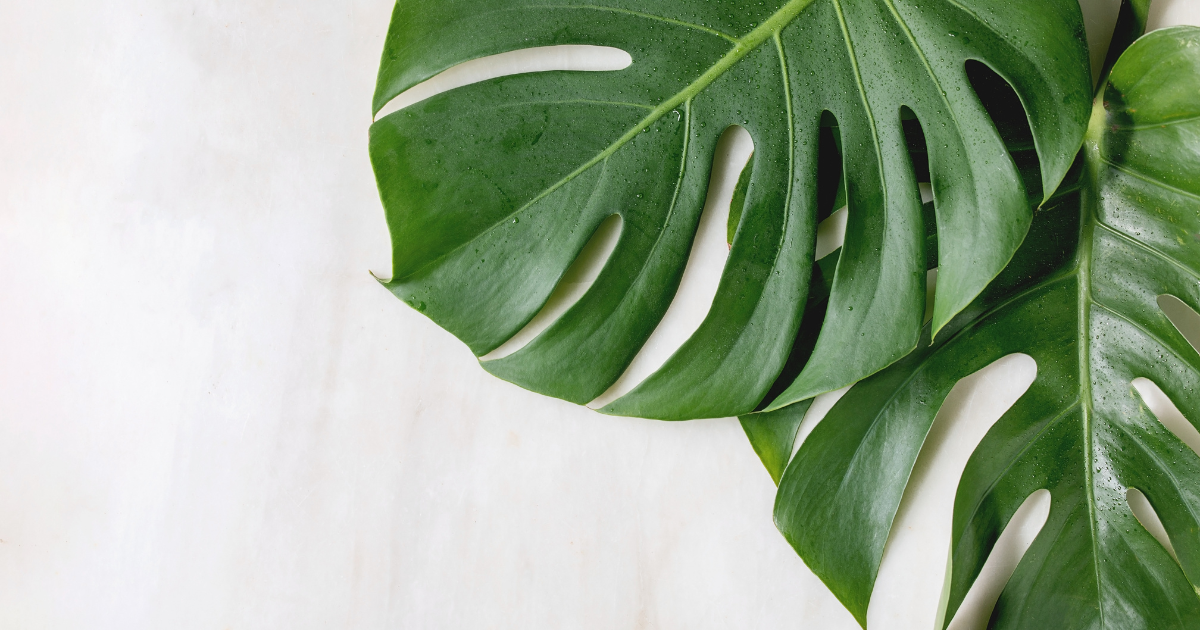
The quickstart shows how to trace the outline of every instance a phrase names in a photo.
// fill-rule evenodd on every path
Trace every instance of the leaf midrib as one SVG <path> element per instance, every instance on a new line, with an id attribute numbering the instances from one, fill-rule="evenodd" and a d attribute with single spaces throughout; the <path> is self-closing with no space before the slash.
<path id="1" fill-rule="evenodd" d="M 1149 123 L 1145 123 L 1130 125 L 1125 125 L 1117 124 L 1113 125 L 1113 130 L 1128 131 L 1133 132 L 1147 130 L 1166 128 L 1192 122 L 1200 121 L 1200 115 L 1190 115 L 1184 117 Z"/>
<path id="2" fill-rule="evenodd" d="M 1092 279 L 1093 246 L 1097 228 L 1112 234 L 1152 255 L 1178 267 L 1184 267 L 1173 258 L 1110 226 L 1098 217 L 1091 203 L 1083 202 L 1080 209 L 1081 217 L 1079 249 L 1074 270 L 1066 274 L 1041 282 L 1005 303 L 1009 303 L 1065 277 L 1077 276 L 1077 349 L 1079 397 L 1055 418 L 1059 419 L 1077 406 L 1081 409 L 1084 444 L 1084 486 L 1093 561 L 1093 572 L 1100 605 L 1097 611 L 1102 626 L 1106 625 L 1103 598 L 1099 596 L 1103 589 L 1100 568 L 1097 503 L 1095 495 L 1095 474 L 1093 468 L 1096 460 L 1093 430 L 1095 413 L 1091 379 L 1091 307 L 1099 308 L 1142 331 L 1178 358 L 1177 353 L 1154 334 L 1125 315 L 1094 298 L 1091 285 Z M 1099 149 L 1100 141 L 1084 148 L 1094 169 L 1087 175 L 1096 183 L 1099 169 L 1105 167 L 1125 173 L 1166 190 L 1189 194 L 1163 182 L 1146 176 L 1114 163 L 1103 156 Z M 979 509 L 977 504 L 971 514 Z"/>
<path id="3" fill-rule="evenodd" d="M 1115 170 L 1145 182 L 1194 200 L 1200 202 L 1200 195 L 1193 192 L 1182 189 L 1134 169 L 1120 165 L 1103 156 L 1099 156 L 1097 159 L 1107 166 Z"/>
<path id="4" fill-rule="evenodd" d="M 1093 437 L 1093 418 L 1094 414 L 1091 381 L 1091 328 L 1090 307 L 1093 302 L 1091 291 L 1091 269 L 1093 240 L 1096 224 L 1100 223 L 1089 203 L 1085 202 L 1080 206 L 1081 222 L 1077 273 L 1079 273 L 1077 305 L 1077 363 L 1084 442 L 1084 469 L 1086 502 L 1093 560 L 1093 569 L 1098 601 L 1102 599 L 1101 594 L 1103 590 L 1098 544 L 1097 519 L 1093 464 L 1095 460 L 1095 447 Z M 1106 627 L 1104 606 L 1101 601 L 1098 610 L 1101 627 Z M 1089 172 L 1093 183 L 1097 182 L 1095 172 Z"/>
<path id="5" fill-rule="evenodd" d="M 1094 299 L 1091 289 L 1091 267 L 1094 241 L 1097 228 L 1116 235 L 1122 240 L 1174 266 L 1186 269 L 1179 261 L 1140 240 L 1110 226 L 1101 219 L 1091 198 L 1081 205 L 1080 251 L 1077 258 L 1080 281 L 1078 291 L 1078 349 L 1080 396 L 1083 407 L 1083 429 L 1085 440 L 1085 486 L 1094 570 L 1099 605 L 1098 610 L 1101 625 L 1105 625 L 1105 611 L 1101 594 L 1103 590 L 1100 569 L 1098 526 L 1095 492 L 1094 465 L 1096 460 L 1093 430 L 1094 402 L 1091 384 L 1091 306 L 1097 307 L 1142 331 L 1178 358 L 1172 347 L 1122 313 Z M 1110 114 L 1100 98 L 1096 100 L 1084 150 L 1090 165 L 1086 172 L 1095 196 L 1099 196 L 1100 170 L 1107 169 L 1121 173 L 1166 191 L 1200 201 L 1200 196 L 1111 160 L 1104 154 L 1103 149 Z M 1136 133 L 1142 126 L 1113 129 Z M 1190 122 L 1184 119 L 1155 126 L 1164 126 Z"/>
<path id="6" fill-rule="evenodd" d="M 675 25 L 700 31 L 736 43 L 738 38 L 725 32 L 709 27 L 691 22 L 675 19 L 660 15 L 616 7 L 591 5 L 549 4 L 547 5 L 533 5 L 522 8 L 532 9 L 536 8 L 557 9 L 593 10 L 628 15 Z"/>
<path id="7" fill-rule="evenodd" d="M 1173 256 L 1166 253 L 1155 247 L 1149 245 L 1102 221 L 1098 221 L 1096 225 L 1106 232 L 1127 245 L 1139 249 L 1148 254 L 1159 258 L 1174 267 L 1179 272 L 1194 279 L 1200 284 L 1200 275 Z"/>

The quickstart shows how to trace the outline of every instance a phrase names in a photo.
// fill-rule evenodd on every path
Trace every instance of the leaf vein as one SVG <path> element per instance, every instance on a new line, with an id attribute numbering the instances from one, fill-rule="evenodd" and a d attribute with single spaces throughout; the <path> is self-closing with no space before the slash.
<path id="1" fill-rule="evenodd" d="M 1163 128 L 1191 122 L 1200 121 L 1200 115 L 1195 115 L 1153 123 L 1140 124 L 1136 125 L 1126 125 L 1116 124 L 1111 127 L 1115 130 L 1134 131 L 1149 130 Z"/>
<path id="2" fill-rule="evenodd" d="M 1099 160 L 1113 169 L 1145 182 L 1155 185 L 1183 196 L 1194 200 L 1200 202 L 1200 195 L 1174 186 L 1163 181 L 1127 167 L 1117 164 L 1103 156 L 1098 156 Z"/>
<path id="3" fill-rule="evenodd" d="M 1155 342 L 1182 363 L 1190 365 L 1192 362 L 1184 358 L 1160 337 L 1155 333 L 1149 330 L 1139 323 L 1108 306 L 1098 301 L 1094 301 L 1093 304 L 1128 324 L 1144 334 Z"/>
<path id="4" fill-rule="evenodd" d="M 732 35 L 713 28 L 685 21 L 654 14 L 615 7 L 594 5 L 533 5 L 527 8 L 593 10 L 628 15 L 681 26 L 699 31 L 722 38 L 728 41 L 736 43 L 738 39 Z"/>
<path id="5" fill-rule="evenodd" d="M 1148 244 L 1133 237 L 1114 227 L 1109 225 L 1101 220 L 1097 220 L 1097 225 L 1116 237 L 1130 245 L 1134 246 L 1175 266 L 1185 274 L 1200 282 L 1200 275 L 1190 267 L 1180 261 L 1174 257 Z"/>

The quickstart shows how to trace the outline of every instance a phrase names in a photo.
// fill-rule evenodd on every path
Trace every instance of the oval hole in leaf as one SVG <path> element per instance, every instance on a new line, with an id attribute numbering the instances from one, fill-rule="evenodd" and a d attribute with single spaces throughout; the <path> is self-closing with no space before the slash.
<path id="1" fill-rule="evenodd" d="M 817 218 L 819 222 L 816 233 L 815 260 L 819 261 L 843 246 L 848 215 L 846 187 L 844 176 L 844 160 L 841 149 L 840 133 L 837 119 L 830 111 L 822 112 L 818 140 Z"/>
<path id="2" fill-rule="evenodd" d="M 1024 354 L 1013 354 L 1001 358 L 956 383 L 940 408 L 922 447 L 891 528 L 868 611 L 868 627 L 883 627 L 887 618 L 912 618 L 915 613 L 927 614 L 931 625 L 937 612 L 933 607 L 943 586 L 943 573 L 951 535 L 953 502 L 959 480 L 970 456 L 993 424 L 1024 394 L 1036 377 L 1038 367 L 1032 357 Z M 923 611 L 913 609 L 913 602 L 928 602 L 931 606 Z"/>
<path id="3" fill-rule="evenodd" d="M 844 240 L 847 216 L 845 184 L 843 176 L 843 162 L 836 118 L 827 111 L 822 114 L 818 141 L 817 212 L 818 225 L 816 235 L 815 260 L 821 260 L 841 247 Z M 729 218 L 728 242 L 731 246 L 739 223 L 750 178 L 753 171 L 753 162 L 749 162 L 739 177 L 732 201 Z"/>
<path id="4" fill-rule="evenodd" d="M 818 137 L 817 184 L 817 218 L 816 245 L 813 258 L 815 263 L 803 319 L 792 343 L 792 348 L 782 369 L 756 409 L 761 411 L 792 384 L 811 357 L 828 309 L 829 292 L 833 285 L 834 272 L 838 267 L 839 257 L 831 255 L 839 251 L 846 238 L 846 222 L 849 215 L 846 206 L 846 182 L 842 165 L 841 144 L 838 128 L 838 121 L 832 113 L 824 112 L 821 116 L 821 130 Z M 797 442 L 793 447 L 793 453 L 800 446 Z M 812 431 L 813 423 L 805 431 Z"/>
<path id="5" fill-rule="evenodd" d="M 1161 295 L 1156 299 L 1159 307 L 1175 327 L 1194 348 L 1200 350 L 1200 316 L 1186 304 L 1173 295 Z"/>
<path id="6" fill-rule="evenodd" d="M 1014 572 L 1019 562 L 1046 522 L 1051 506 L 1051 493 L 1043 488 L 1031 494 L 1016 511 L 997 540 L 980 573 L 971 587 L 947 630 L 977 630 L 986 627 L 999 596 Z"/>
<path id="7" fill-rule="evenodd" d="M 1178 563 L 1178 558 L 1162 523 L 1146 496 L 1140 491 L 1134 488 L 1129 488 L 1126 493 L 1127 502 L 1132 512 L 1139 522 L 1168 552 Z"/>
<path id="8" fill-rule="evenodd" d="M 848 213 L 847 207 L 843 206 L 819 223 L 816 232 L 815 260 L 820 260 L 841 248 L 844 242 Z"/>
<path id="9" fill-rule="evenodd" d="M 846 185 L 844 174 L 844 160 L 841 143 L 840 128 L 836 116 L 826 109 L 821 115 L 818 137 L 817 214 L 818 222 L 827 219 L 834 211 L 846 207 L 847 202 Z"/>
<path id="10" fill-rule="evenodd" d="M 1016 165 L 1030 199 L 1041 200 L 1043 187 L 1039 160 L 1035 149 L 1033 134 L 1026 111 L 1017 93 L 1005 79 L 985 63 L 969 59 L 965 64 L 965 71 L 974 91 L 987 112 Z"/>
<path id="11" fill-rule="evenodd" d="M 928 150 L 926 138 L 920 122 L 915 113 L 909 107 L 901 107 L 900 112 L 901 125 L 905 138 L 907 149 L 914 173 L 915 178 L 918 183 L 927 183 L 931 181 L 928 158 Z M 922 188 L 922 202 L 926 201 L 924 197 L 925 192 Z"/>
<path id="12" fill-rule="evenodd" d="M 755 411 L 763 410 L 794 382 L 810 358 L 825 318 L 829 296 L 839 258 L 833 255 L 843 246 L 848 215 L 840 140 L 836 118 L 828 110 L 822 114 L 819 141 L 817 216 L 819 222 L 816 230 L 813 274 L 804 315 L 784 366 Z"/>
<path id="13" fill-rule="evenodd" d="M 722 135 L 716 147 L 707 197 L 679 287 L 665 315 L 624 373 L 607 391 L 587 405 L 595 410 L 601 408 L 632 390 L 662 366 L 698 329 L 711 308 L 729 252 L 727 240 L 730 209 L 738 179 L 754 152 L 754 144 L 749 132 L 739 126 L 731 126 Z"/>
<path id="14" fill-rule="evenodd" d="M 748 158 L 736 183 L 732 197 L 727 222 L 727 244 L 731 249 L 737 230 L 740 225 L 750 181 L 753 174 L 753 153 Z"/>
<path id="15" fill-rule="evenodd" d="M 615 71 L 624 69 L 632 65 L 632 58 L 626 51 L 612 47 L 584 45 L 559 45 L 524 49 L 480 58 L 465 62 L 442 72 L 430 79 L 413 87 L 398 95 L 381 108 L 375 119 L 382 118 L 396 111 L 449 90 L 500 77 L 528 73 L 554 71 Z"/>
<path id="16" fill-rule="evenodd" d="M 936 293 L 937 265 L 937 227 L 933 203 L 934 195 L 930 180 L 927 145 L 923 129 L 914 112 L 906 107 L 901 107 L 901 122 L 921 198 L 926 237 L 926 259 L 928 264 L 926 291 L 926 307 L 922 322 L 927 323 L 932 319 Z"/>
<path id="17" fill-rule="evenodd" d="M 617 245 L 623 224 L 621 216 L 614 214 L 603 221 L 570 267 L 566 270 L 543 307 L 525 327 L 501 346 L 479 359 L 482 362 L 503 358 L 520 350 L 544 331 L 579 301 L 596 280 Z"/>

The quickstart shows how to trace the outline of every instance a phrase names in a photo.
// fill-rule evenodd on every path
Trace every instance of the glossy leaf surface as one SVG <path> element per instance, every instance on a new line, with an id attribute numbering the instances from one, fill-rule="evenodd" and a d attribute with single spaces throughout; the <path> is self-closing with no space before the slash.
<path id="1" fill-rule="evenodd" d="M 536 315 L 602 220 L 616 213 L 622 217 L 620 240 L 593 287 L 557 321 L 515 354 L 483 364 L 490 372 L 532 390 L 579 403 L 591 402 L 618 379 L 661 320 L 678 286 L 705 201 L 716 140 L 729 125 L 745 126 L 755 141 L 754 163 L 739 224 L 712 307 L 697 332 L 654 374 L 603 412 L 668 419 L 726 416 L 754 411 L 776 384 L 802 320 L 812 272 L 820 119 L 832 115 L 840 129 L 850 219 L 825 321 L 810 360 L 773 404 L 777 407 L 844 386 L 886 366 L 916 347 L 924 308 L 924 250 L 920 202 L 901 120 L 908 112 L 919 121 L 926 141 L 944 265 L 933 321 L 939 327 L 971 301 L 1010 259 L 1025 235 L 1031 215 L 1017 171 L 967 78 L 966 61 L 981 60 L 1008 80 L 1022 97 L 1049 189 L 1062 179 L 1085 131 L 1090 93 L 1081 18 L 1075 0 L 778 0 L 748 4 L 729 0 L 608 1 L 549 4 L 518 0 L 440 0 L 397 3 L 382 61 L 374 104 L 376 113 L 397 94 L 459 63 L 516 49 L 565 44 L 607 45 L 629 51 L 634 63 L 616 72 L 556 72 L 510 76 L 452 90 L 384 117 L 372 125 L 370 151 L 394 243 L 392 291 L 484 356 L 517 333 Z"/>
<path id="2" fill-rule="evenodd" d="M 993 612 L 990 628 L 1098 628 L 1131 630 L 1199 627 L 1200 619 L 1200 458 L 1150 413 L 1131 382 L 1140 376 L 1156 382 L 1194 424 L 1200 419 L 1200 357 L 1158 307 L 1158 296 L 1173 295 L 1195 310 L 1200 306 L 1200 59 L 1200 29 L 1184 27 L 1151 33 L 1120 56 L 1095 107 L 1076 187 L 1068 187 L 1035 217 L 1035 226 L 1013 263 L 983 296 L 961 314 L 938 341 L 851 389 L 809 436 L 781 479 L 775 522 L 804 559 L 863 623 L 884 545 L 914 463 L 940 405 L 958 380 L 1006 355 L 1023 352 L 1036 360 L 1039 373 L 1028 391 L 989 431 L 967 464 L 955 500 L 946 622 L 952 618 L 1008 521 L 1028 496 L 1041 488 L 1052 493 L 1049 519 L 1015 570 Z M 1131 488 L 1144 493 L 1169 534 L 1178 562 L 1138 523 L 1125 498 Z"/>
<path id="3" fill-rule="evenodd" d="M 739 420 L 752 446 L 774 481 L 777 485 L 791 456 L 799 426 L 812 402 L 812 398 L 769 412 L 762 411 L 741 416 Z M 840 256 L 840 249 L 818 261 L 815 266 L 803 319 L 795 341 L 783 371 L 767 398 L 774 398 L 773 394 L 787 385 L 806 364 L 812 353 L 827 312 L 831 282 L 834 277 Z"/>

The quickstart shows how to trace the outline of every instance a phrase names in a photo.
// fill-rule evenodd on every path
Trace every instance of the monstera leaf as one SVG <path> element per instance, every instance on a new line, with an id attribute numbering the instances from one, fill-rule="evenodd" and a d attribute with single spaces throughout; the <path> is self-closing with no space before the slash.
<path id="1" fill-rule="evenodd" d="M 1006 271 L 931 344 L 850 389 L 811 433 L 782 477 L 775 509 L 776 524 L 803 558 L 862 623 L 885 543 L 912 468 L 940 405 L 959 379 L 1010 353 L 1025 353 L 1037 361 L 1037 375 L 1031 387 L 992 428 L 969 460 L 955 499 L 946 621 L 950 621 L 1007 523 L 1026 498 L 1041 488 L 1052 494 L 1048 519 L 1001 594 L 991 619 L 990 628 L 1109 628 L 1115 630 L 1197 628 L 1200 618 L 1200 458 L 1150 413 L 1131 382 L 1140 376 L 1156 382 L 1194 424 L 1200 421 L 1200 357 L 1158 307 L 1158 296 L 1173 295 L 1195 310 L 1200 304 L 1200 28 L 1182 27 L 1152 33 L 1138 40 L 1115 64 L 1097 101 L 1077 173 L 1036 215 L 1030 236 Z M 1177 560 L 1137 521 L 1126 500 L 1130 488 L 1143 492 L 1166 528 Z"/>
<path id="2" fill-rule="evenodd" d="M 702 325 L 659 371 L 602 412 L 668 419 L 728 416 L 755 410 L 776 384 L 803 319 L 812 272 L 821 120 L 832 119 L 839 126 L 850 218 L 820 335 L 804 367 L 773 400 L 776 407 L 844 386 L 887 366 L 917 346 L 924 309 L 925 256 L 921 206 L 901 119 L 917 120 L 928 152 L 943 270 L 933 316 L 936 330 L 972 301 L 1009 261 L 1027 232 L 1031 212 L 1015 167 L 969 82 L 965 65 L 975 59 L 1002 75 L 1020 94 L 1037 147 L 1045 190 L 1054 190 L 1064 176 L 1085 132 L 1090 94 L 1081 16 L 1075 0 L 779 0 L 751 3 L 717 0 L 535 2 L 530 0 L 406 0 L 396 5 L 376 88 L 375 112 L 403 91 L 461 62 L 518 49 L 567 44 L 618 47 L 632 55 L 632 66 L 615 72 L 556 72 L 510 76 L 452 90 L 379 119 L 371 128 L 370 152 L 393 240 L 393 276 L 386 286 L 483 356 L 505 343 L 533 319 L 603 220 L 620 215 L 620 238 L 594 285 L 563 316 L 521 350 L 483 365 L 490 372 L 532 390 L 580 403 L 594 400 L 619 378 L 662 318 L 678 286 L 704 204 L 717 139 L 731 124 L 746 127 L 756 144 L 745 204 L 716 296 Z"/>

